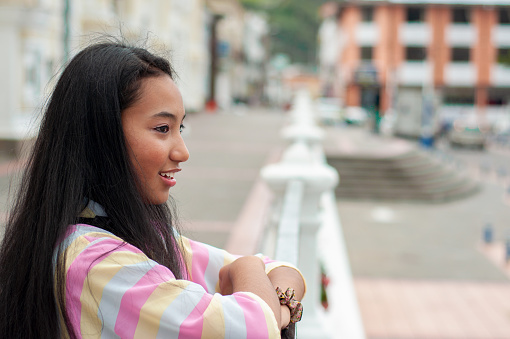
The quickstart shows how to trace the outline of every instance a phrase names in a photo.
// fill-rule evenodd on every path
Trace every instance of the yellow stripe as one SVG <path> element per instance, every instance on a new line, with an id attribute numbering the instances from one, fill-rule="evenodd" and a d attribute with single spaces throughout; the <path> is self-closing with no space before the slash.
<path id="1" fill-rule="evenodd" d="M 79 215 L 79 217 L 86 218 L 95 218 L 96 216 L 96 214 L 88 207 L 86 207 Z"/>
<path id="2" fill-rule="evenodd" d="M 222 304 L 220 298 L 222 296 L 216 293 L 205 311 L 203 315 L 204 318 L 203 327 L 201 338 L 203 339 L 214 338 L 225 338 L 225 328 L 224 324 L 225 322 Z"/>
<path id="3" fill-rule="evenodd" d="M 191 282 L 184 280 L 174 280 L 160 285 L 153 291 L 153 292 L 142 307 L 140 311 L 140 316 L 134 337 L 145 338 L 155 338 L 157 335 L 159 330 L 161 318 L 164 312 L 168 307 L 174 301 L 176 297 L 180 295 Z"/>
<path id="4" fill-rule="evenodd" d="M 177 240 L 181 248 L 181 253 L 184 259 L 189 280 L 193 281 L 192 276 L 192 251 L 189 239 L 181 235 L 179 240 L 178 238 Z"/>

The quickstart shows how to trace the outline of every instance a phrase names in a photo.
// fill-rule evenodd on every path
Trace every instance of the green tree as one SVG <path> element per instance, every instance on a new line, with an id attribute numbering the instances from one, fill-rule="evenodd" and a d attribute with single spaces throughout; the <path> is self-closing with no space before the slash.
<path id="1" fill-rule="evenodd" d="M 271 55 L 282 53 L 288 55 L 292 62 L 297 62 L 312 65 L 316 63 L 317 47 L 317 34 L 320 23 L 318 11 L 319 7 L 328 0 L 240 0 L 246 9 L 264 12 L 268 18 L 270 29 Z"/>

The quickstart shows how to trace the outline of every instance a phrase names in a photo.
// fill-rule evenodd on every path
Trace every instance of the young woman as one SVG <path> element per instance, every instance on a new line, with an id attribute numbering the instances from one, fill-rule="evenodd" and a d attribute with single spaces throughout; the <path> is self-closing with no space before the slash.
<path id="1" fill-rule="evenodd" d="M 280 330 L 300 318 L 300 303 L 305 287 L 301 274 L 289 265 L 254 256 L 237 258 L 224 251 L 180 236 L 167 203 L 170 188 L 175 185 L 180 163 L 188 159 L 189 153 L 180 134 L 185 114 L 181 96 L 172 78 L 173 72 L 168 62 L 142 49 L 115 42 L 105 42 L 88 47 L 75 56 L 63 72 L 51 96 L 10 217 L 0 251 L 0 333 L 3 338 L 109 337 L 132 338 L 271 338 L 280 336 Z M 276 287 L 288 293 L 275 292 Z"/>

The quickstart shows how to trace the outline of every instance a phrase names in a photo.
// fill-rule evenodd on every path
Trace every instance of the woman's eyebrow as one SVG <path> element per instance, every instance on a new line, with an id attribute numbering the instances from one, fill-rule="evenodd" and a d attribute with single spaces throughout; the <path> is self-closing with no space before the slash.
<path id="1" fill-rule="evenodd" d="M 174 114 L 164 111 L 158 113 L 153 115 L 154 118 L 168 118 L 175 121 L 177 120 L 177 118 Z"/>

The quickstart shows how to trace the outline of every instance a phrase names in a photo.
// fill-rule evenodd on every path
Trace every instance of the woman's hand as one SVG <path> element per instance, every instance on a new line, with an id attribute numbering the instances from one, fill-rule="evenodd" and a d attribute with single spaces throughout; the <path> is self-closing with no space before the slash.
<path id="1" fill-rule="evenodd" d="M 305 289 L 305 284 L 301 275 L 294 269 L 289 267 L 282 266 L 275 268 L 269 272 L 268 277 L 273 285 L 274 288 L 278 287 L 284 291 L 286 291 L 289 287 L 294 289 L 295 293 L 295 298 L 300 301 L 301 301 L 304 295 Z M 285 305 L 281 305 L 281 329 L 285 328 L 289 325 L 290 321 L 290 311 L 289 307 Z"/>

